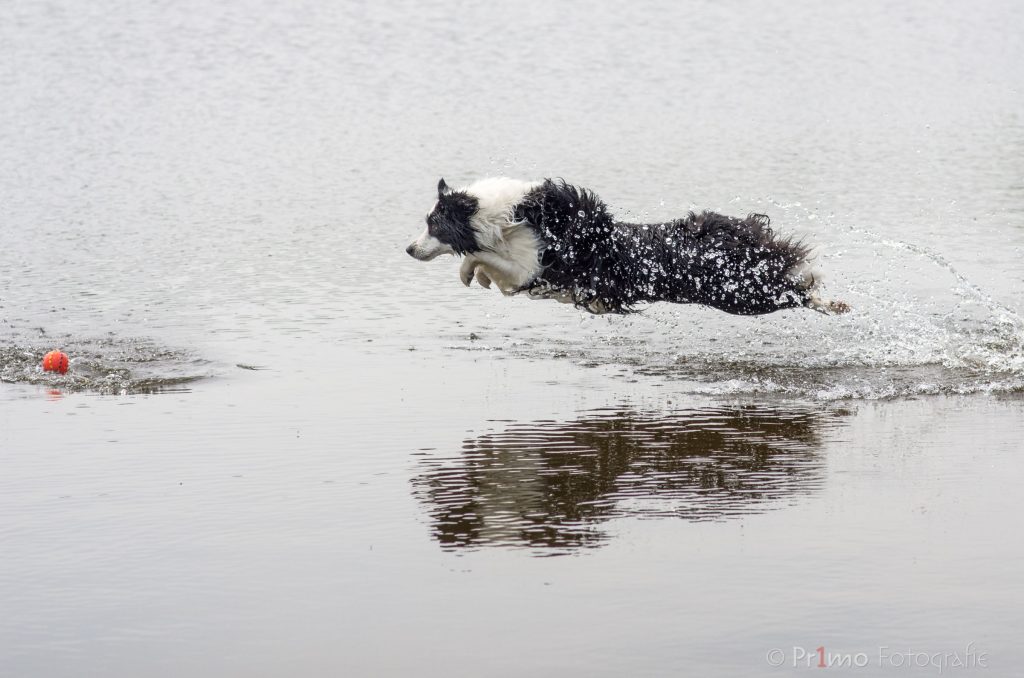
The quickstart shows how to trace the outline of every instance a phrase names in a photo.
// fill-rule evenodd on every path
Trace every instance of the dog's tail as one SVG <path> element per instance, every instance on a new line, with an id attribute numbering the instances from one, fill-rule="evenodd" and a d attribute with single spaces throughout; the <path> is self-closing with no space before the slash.
<path id="1" fill-rule="evenodd" d="M 804 294 L 804 305 L 808 308 L 829 315 L 836 315 L 848 313 L 852 308 L 845 301 L 825 299 L 821 295 L 821 289 L 822 275 L 806 261 L 793 272 L 797 286 Z"/>

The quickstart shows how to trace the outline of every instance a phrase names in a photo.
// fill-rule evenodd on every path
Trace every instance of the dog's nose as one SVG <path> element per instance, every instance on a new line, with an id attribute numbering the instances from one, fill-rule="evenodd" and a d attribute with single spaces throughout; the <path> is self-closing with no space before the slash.
<path id="1" fill-rule="evenodd" d="M 416 247 L 416 246 L 415 242 L 408 245 L 405 250 L 410 256 L 415 256 L 414 254 Z"/>

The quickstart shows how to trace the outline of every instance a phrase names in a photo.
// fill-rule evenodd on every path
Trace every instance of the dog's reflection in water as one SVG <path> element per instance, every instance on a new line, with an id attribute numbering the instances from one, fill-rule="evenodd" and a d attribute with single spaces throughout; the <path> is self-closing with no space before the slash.
<path id="1" fill-rule="evenodd" d="M 500 429 L 466 440 L 461 454 L 451 458 L 424 455 L 413 483 L 430 516 L 434 536 L 444 547 L 521 546 L 557 551 L 601 544 L 607 537 L 597 526 L 610 518 L 622 516 L 672 516 L 693 521 L 722 520 L 783 506 L 814 490 L 822 483 L 824 462 L 818 453 L 821 431 L 836 422 L 837 414 L 752 407 L 740 407 L 655 414 L 624 409 L 589 411 L 576 420 L 561 422 L 495 423 Z"/>

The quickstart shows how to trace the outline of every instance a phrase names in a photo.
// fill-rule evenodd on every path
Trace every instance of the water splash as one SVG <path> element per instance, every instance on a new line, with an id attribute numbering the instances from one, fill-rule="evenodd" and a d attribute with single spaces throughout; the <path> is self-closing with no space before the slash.
<path id="1" fill-rule="evenodd" d="M 568 359 L 585 366 L 625 367 L 624 376 L 642 374 L 665 380 L 682 392 L 729 395 L 770 393 L 817 400 L 883 399 L 935 394 L 1012 393 L 1024 391 L 1024 319 L 1018 311 L 998 301 L 960 271 L 942 254 L 914 243 L 884 237 L 866 228 L 834 226 L 832 214 L 824 217 L 796 203 L 774 205 L 789 212 L 780 216 L 779 223 L 817 222 L 829 231 L 819 239 L 830 244 L 831 252 L 821 258 L 838 264 L 846 258 L 859 263 L 848 270 L 826 264 L 837 282 L 826 294 L 852 303 L 852 314 L 828 317 L 798 309 L 755 318 L 738 318 L 695 306 L 652 305 L 637 317 L 582 317 L 571 331 L 559 332 L 549 326 L 540 337 L 511 332 L 505 344 L 488 348 L 523 357 Z"/>
<path id="2" fill-rule="evenodd" d="M 127 394 L 182 390 L 186 384 L 210 376 L 209 363 L 184 351 L 163 347 L 147 339 L 109 336 L 100 338 L 48 337 L 42 336 L 29 339 L 14 339 L 0 345 L 0 382 L 34 384 L 66 392 L 93 392 L 107 394 Z M 58 346 L 70 355 L 70 369 L 65 375 L 43 371 L 40 363 L 44 354 Z"/>

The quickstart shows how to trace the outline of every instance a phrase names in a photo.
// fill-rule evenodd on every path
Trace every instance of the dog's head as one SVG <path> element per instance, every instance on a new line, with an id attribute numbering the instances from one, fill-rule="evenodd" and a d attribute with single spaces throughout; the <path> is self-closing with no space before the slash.
<path id="1" fill-rule="evenodd" d="M 462 255 L 472 253 L 480 250 L 471 221 L 479 206 L 478 199 L 463 190 L 451 190 L 442 178 L 439 182 L 437 201 L 433 209 L 426 217 L 426 230 L 406 248 L 407 253 L 420 261 L 428 261 L 442 254 L 453 254 Z"/>

